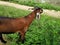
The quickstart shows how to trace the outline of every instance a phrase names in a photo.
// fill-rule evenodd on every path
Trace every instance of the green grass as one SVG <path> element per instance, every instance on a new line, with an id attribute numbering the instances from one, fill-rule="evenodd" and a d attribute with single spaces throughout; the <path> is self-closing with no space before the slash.
<path id="1" fill-rule="evenodd" d="M 11 2 L 18 3 L 19 4 L 31 6 L 35 7 L 36 6 L 46 9 L 53 10 L 60 11 L 60 6 L 56 6 L 48 3 L 36 3 L 33 1 L 28 1 L 30 0 L 26 1 L 16 0 L 9 0 L 10 3 Z M 8 0 L 7 0 L 7 1 L 8 1 Z"/>
<path id="2" fill-rule="evenodd" d="M 10 41 L 9 45 L 56 45 L 60 45 L 60 19 L 48 16 L 44 14 L 43 15 L 42 13 L 41 18 L 42 19 L 38 20 L 35 19 L 30 26 L 27 32 L 26 33 L 25 37 L 26 39 L 25 43 L 23 44 L 20 42 L 19 43 L 19 44 L 16 43 L 16 41 L 18 38 L 18 37 L 17 33 L 13 34 L 8 34 L 6 35 L 8 42 L 10 39 Z M 29 14 L 30 12 L 29 11 L 25 11 L 20 9 L 17 9 L 12 7 L 2 6 L 0 4 L 0 16 L 4 16 L 13 17 L 21 17 Z"/>
<path id="3" fill-rule="evenodd" d="M 8 16 L 8 17 L 20 17 L 20 16 L 24 16 L 29 13 L 29 11 L 28 12 L 24 10 L 18 9 L 12 7 L 3 6 L 2 5 L 0 6 L 0 16 Z M 23 11 L 24 11 L 24 12 Z M 25 13 L 24 13 L 25 12 Z"/>

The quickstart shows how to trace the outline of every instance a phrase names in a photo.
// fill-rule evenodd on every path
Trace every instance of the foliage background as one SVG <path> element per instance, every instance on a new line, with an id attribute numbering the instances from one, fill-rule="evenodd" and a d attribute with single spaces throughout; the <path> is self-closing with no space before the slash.
<path id="1" fill-rule="evenodd" d="M 41 19 L 39 20 L 34 19 L 34 20 L 30 26 L 25 36 L 26 39 L 24 44 L 23 44 L 20 42 L 17 44 L 16 42 L 19 36 L 18 37 L 18 33 L 12 34 L 7 34 L 6 36 L 6 40 L 9 41 L 9 44 L 7 45 L 60 45 L 60 19 L 48 16 L 46 14 L 42 14 L 41 17 Z M 25 10 L 18 9 L 11 7 L 4 6 L 0 5 L 0 16 L 14 17 L 15 18 L 22 17 L 27 15 L 32 12 L 29 11 L 25 11 Z M 60 6 L 57 6 L 46 3 L 37 3 L 33 1 L 29 1 L 28 2 L 26 1 L 25 1 L 21 0 L 23 1 L 19 0 L 5 0 L 3 1 L 7 1 L 20 4 L 24 5 L 33 6 L 37 6 L 41 7 L 45 9 L 48 9 L 53 10 L 53 9 L 58 11 L 59 9 L 60 11 Z"/>

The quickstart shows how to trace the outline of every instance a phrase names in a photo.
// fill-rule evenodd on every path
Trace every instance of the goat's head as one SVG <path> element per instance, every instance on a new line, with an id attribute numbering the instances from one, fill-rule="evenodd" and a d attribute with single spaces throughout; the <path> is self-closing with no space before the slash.
<path id="1" fill-rule="evenodd" d="M 34 10 L 36 17 L 36 19 L 39 19 L 40 18 L 40 14 L 43 13 L 43 9 L 39 7 L 35 6 L 37 7 L 31 8 L 28 9 L 31 10 L 29 9 Z"/>
<path id="2" fill-rule="evenodd" d="M 40 15 L 43 11 L 43 9 L 39 7 L 35 7 L 34 10 L 36 15 L 36 19 L 40 19 Z"/>

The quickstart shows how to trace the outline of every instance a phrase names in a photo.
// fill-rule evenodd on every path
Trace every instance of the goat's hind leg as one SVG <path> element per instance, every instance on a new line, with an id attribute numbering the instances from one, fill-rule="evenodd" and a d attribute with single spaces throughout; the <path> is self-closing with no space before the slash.
<path id="1" fill-rule="evenodd" d="M 2 34 L 0 34 L 0 38 L 1 42 L 5 43 L 7 42 L 3 39 Z"/>

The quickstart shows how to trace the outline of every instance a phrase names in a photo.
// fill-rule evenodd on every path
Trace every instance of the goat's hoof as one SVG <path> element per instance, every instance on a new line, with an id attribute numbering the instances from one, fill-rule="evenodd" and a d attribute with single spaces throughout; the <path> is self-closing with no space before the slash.
<path id="1" fill-rule="evenodd" d="M 8 42 L 6 41 L 1 41 L 5 44 Z"/>
<path id="2" fill-rule="evenodd" d="M 7 43 L 7 41 L 3 42 L 6 43 Z"/>
<path id="3" fill-rule="evenodd" d="M 24 43 L 24 40 L 21 42 Z"/>
<path id="4" fill-rule="evenodd" d="M 20 42 L 24 43 L 25 41 L 25 39 Z"/>

